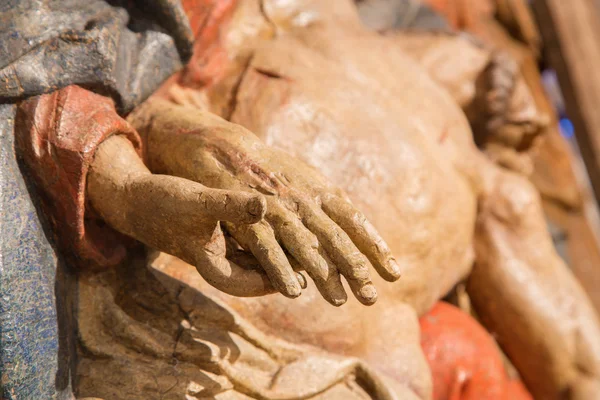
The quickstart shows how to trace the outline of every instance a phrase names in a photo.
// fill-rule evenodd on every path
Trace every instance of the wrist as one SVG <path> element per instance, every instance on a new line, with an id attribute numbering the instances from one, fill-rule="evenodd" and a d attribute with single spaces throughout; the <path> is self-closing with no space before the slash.
<path id="1" fill-rule="evenodd" d="M 129 140 L 121 135 L 113 135 L 99 145 L 87 176 L 87 198 L 94 209 L 108 224 L 119 232 L 134 236 L 127 227 L 127 216 L 132 203 L 134 194 L 131 188 L 136 181 L 151 174 L 145 166 Z"/>

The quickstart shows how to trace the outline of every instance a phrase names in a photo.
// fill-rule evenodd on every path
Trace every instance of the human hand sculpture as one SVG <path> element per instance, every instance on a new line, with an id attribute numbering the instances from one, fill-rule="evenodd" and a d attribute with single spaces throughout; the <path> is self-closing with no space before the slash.
<path id="1" fill-rule="evenodd" d="M 207 112 L 174 105 L 160 100 L 150 100 L 130 117 L 130 121 L 145 139 L 149 171 L 125 138 L 113 137 L 103 143 L 98 150 L 88 178 L 88 191 L 92 204 L 107 222 L 117 229 L 155 248 L 177 256 L 195 266 L 207 281 L 224 292 L 239 296 L 257 296 L 276 290 L 289 297 L 300 296 L 302 283 L 292 265 L 307 272 L 325 299 L 336 306 L 348 300 L 339 275 L 344 276 L 357 299 L 367 305 L 376 302 L 377 292 L 370 279 L 369 260 L 384 279 L 393 281 L 399 278 L 400 271 L 387 245 L 363 215 L 353 207 L 341 190 L 331 185 L 315 170 L 284 152 L 267 146 L 249 131 Z M 219 220 L 239 245 L 251 252 L 266 273 L 256 269 L 246 269 L 227 259 L 227 244 Z"/>

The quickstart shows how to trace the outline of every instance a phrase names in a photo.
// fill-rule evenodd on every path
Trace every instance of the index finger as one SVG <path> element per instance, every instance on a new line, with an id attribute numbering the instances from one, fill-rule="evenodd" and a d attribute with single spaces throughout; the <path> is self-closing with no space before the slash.
<path id="1" fill-rule="evenodd" d="M 362 303 L 366 305 L 371 305 L 375 303 L 377 299 L 377 292 L 371 281 L 369 270 L 369 262 L 354 244 L 347 234 L 326 215 L 322 209 L 309 203 L 299 202 L 300 208 L 300 215 L 305 226 L 316 235 L 323 248 L 348 282 L 349 285 L 356 298 Z"/>
<path id="2" fill-rule="evenodd" d="M 279 245 L 271 228 L 264 223 L 260 222 L 253 225 L 242 225 L 238 226 L 228 223 L 225 225 L 230 233 L 239 244 L 250 251 L 259 262 L 261 266 L 265 271 L 273 284 L 281 293 L 287 297 L 293 298 L 298 297 L 301 293 L 301 286 L 297 276 L 291 266 L 287 257 Z"/>
<path id="3" fill-rule="evenodd" d="M 360 251 L 365 254 L 381 277 L 390 282 L 396 281 L 401 275 L 401 270 L 394 257 L 388 245 L 379 234 L 373 225 L 367 220 L 365 216 L 346 200 L 334 195 L 330 195 L 322 197 L 322 207 L 326 214 L 345 231 Z"/>

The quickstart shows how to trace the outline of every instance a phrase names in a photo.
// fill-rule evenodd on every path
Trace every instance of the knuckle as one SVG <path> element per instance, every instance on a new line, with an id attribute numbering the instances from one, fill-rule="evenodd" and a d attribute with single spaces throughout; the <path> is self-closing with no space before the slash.
<path id="1" fill-rule="evenodd" d="M 380 238 L 374 242 L 374 247 L 376 251 L 376 254 L 378 254 L 382 256 L 387 260 L 387 259 L 391 258 L 391 250 L 383 239 Z"/>
<path id="2" fill-rule="evenodd" d="M 353 278 L 357 280 L 368 280 L 370 275 L 369 272 L 368 263 L 365 257 L 362 253 L 356 252 L 348 255 L 347 260 L 349 264 L 349 268 L 348 275 Z"/>

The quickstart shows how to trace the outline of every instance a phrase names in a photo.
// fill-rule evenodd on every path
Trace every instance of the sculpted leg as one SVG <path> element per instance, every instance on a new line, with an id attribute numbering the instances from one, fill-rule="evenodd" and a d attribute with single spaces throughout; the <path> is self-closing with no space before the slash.
<path id="1" fill-rule="evenodd" d="M 499 342 L 522 375 L 523 379 L 536 397 L 545 399 L 572 398 L 597 398 L 600 393 L 600 328 L 598 318 L 580 285 L 554 250 L 551 238 L 546 228 L 538 194 L 529 182 L 514 173 L 499 170 L 488 176 L 490 185 L 484 194 L 481 203 L 475 238 L 477 261 L 468 283 L 468 291 L 475 307 L 485 326 L 498 337 Z"/>

